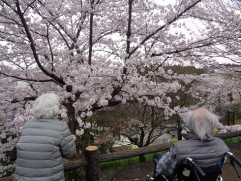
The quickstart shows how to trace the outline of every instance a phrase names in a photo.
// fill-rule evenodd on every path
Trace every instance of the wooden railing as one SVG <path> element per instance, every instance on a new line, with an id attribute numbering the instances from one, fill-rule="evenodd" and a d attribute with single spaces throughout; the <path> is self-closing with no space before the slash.
<path id="1" fill-rule="evenodd" d="M 70 161 L 66 163 L 64 163 L 64 169 L 65 171 L 69 171 L 77 169 L 82 167 L 86 167 L 86 176 L 88 177 L 88 181 L 97 181 L 99 180 L 98 176 L 99 172 L 99 168 L 98 164 L 103 162 L 107 162 L 112 161 L 128 158 L 145 154 L 153 153 L 161 151 L 164 151 L 169 149 L 173 143 L 164 143 L 166 144 L 155 145 L 146 147 L 142 147 L 137 149 L 132 150 L 128 150 L 121 152 L 117 152 L 100 155 L 98 155 L 98 148 L 94 146 L 88 147 L 86 149 L 86 153 L 85 155 L 86 157 L 80 160 Z M 241 136 L 241 131 L 237 131 L 235 132 L 225 133 L 214 135 L 219 138 L 223 139 Z M 7 181 L 12 179 L 12 177 L 8 177 L 9 179 L 0 178 L 0 181 Z"/>

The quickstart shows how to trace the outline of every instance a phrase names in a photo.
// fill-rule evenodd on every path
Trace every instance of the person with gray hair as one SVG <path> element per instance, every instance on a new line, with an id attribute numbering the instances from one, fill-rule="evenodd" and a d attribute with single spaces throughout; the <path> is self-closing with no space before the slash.
<path id="1" fill-rule="evenodd" d="M 47 118 L 53 118 L 57 116 L 59 112 L 60 103 L 59 100 L 59 96 L 53 93 L 47 93 L 42 95 L 38 98 L 36 100 L 33 107 L 33 116 L 38 119 Z"/>
<path id="2" fill-rule="evenodd" d="M 165 177 L 173 176 L 173 174 L 178 165 L 179 165 L 183 162 L 185 158 L 189 157 L 193 159 L 201 168 L 210 168 L 209 171 L 216 167 L 221 160 L 224 154 L 229 151 L 229 149 L 222 139 L 213 136 L 214 131 L 219 122 L 219 117 L 205 108 L 198 108 L 198 109 L 190 111 L 187 114 L 185 120 L 187 128 L 189 129 L 187 133 L 181 133 L 185 140 L 181 140 L 174 143 L 169 152 L 160 156 L 156 166 L 155 172 L 162 175 L 167 176 Z"/>
<path id="3" fill-rule="evenodd" d="M 199 139 L 203 141 L 213 140 L 213 134 L 215 130 L 215 129 L 219 123 L 219 117 L 215 114 L 209 111 L 205 108 L 198 108 L 198 109 L 191 111 L 188 112 L 186 116 L 186 120 L 185 121 L 187 126 L 191 131 L 193 133 L 198 136 Z"/>
<path id="4" fill-rule="evenodd" d="M 20 137 L 18 142 L 16 146 L 17 150 L 17 157 L 15 166 L 14 181 L 64 181 L 64 171 L 63 158 L 71 158 L 75 154 L 76 150 L 75 141 L 70 132 L 68 125 L 64 122 L 61 121 L 56 118 L 59 112 L 60 103 L 59 100 L 59 96 L 53 93 L 46 93 L 38 97 L 35 102 L 33 108 L 33 114 L 34 118 L 26 122 L 24 126 Z"/>

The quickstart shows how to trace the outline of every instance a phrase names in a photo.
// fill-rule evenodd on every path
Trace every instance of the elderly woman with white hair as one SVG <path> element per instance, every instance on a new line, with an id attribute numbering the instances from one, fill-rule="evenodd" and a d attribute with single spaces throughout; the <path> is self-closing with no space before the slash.
<path id="1" fill-rule="evenodd" d="M 180 163 L 184 161 L 185 158 L 190 157 L 202 168 L 210 168 L 209 171 L 216 167 L 221 160 L 224 154 L 229 151 L 229 149 L 222 139 L 213 136 L 214 131 L 219 122 L 219 117 L 205 108 L 199 108 L 188 112 L 185 120 L 186 124 L 190 131 L 186 133 L 182 133 L 182 136 L 186 139 L 174 143 L 169 152 L 163 155 L 162 155 L 161 159 L 157 162 L 156 169 L 156 173 L 166 176 L 172 176 L 175 169 Z"/>
<path id="2" fill-rule="evenodd" d="M 75 154 L 76 150 L 75 141 L 72 136 L 69 129 L 67 124 L 61 121 L 56 118 L 59 112 L 60 103 L 59 102 L 59 98 L 56 94 L 52 93 L 46 93 L 37 98 L 33 107 L 33 112 L 34 118 L 26 122 L 24 126 L 19 140 L 16 147 L 17 149 L 17 158 L 15 167 L 14 180 L 15 181 L 64 181 L 64 167 L 63 163 L 62 158 L 71 158 Z"/>

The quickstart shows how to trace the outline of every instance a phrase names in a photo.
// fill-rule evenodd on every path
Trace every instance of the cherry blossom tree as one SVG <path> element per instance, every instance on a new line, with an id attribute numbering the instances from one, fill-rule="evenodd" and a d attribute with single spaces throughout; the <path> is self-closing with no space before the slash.
<path id="1" fill-rule="evenodd" d="M 210 77 L 183 74 L 177 75 L 170 70 L 166 71 L 163 67 L 170 64 L 205 66 L 212 64 L 220 57 L 236 61 L 240 56 L 240 14 L 227 8 L 226 11 L 222 11 L 221 1 L 202 0 L 178 0 L 170 4 L 164 3 L 160 4 L 150 0 L 141 1 L 137 0 L 115 0 L 111 1 L 101 0 L 93 0 L 89 1 L 83 0 L 0 0 L 0 47 L 1 55 L 0 59 L 1 87 L 6 88 L 0 95 L 1 105 L 1 119 L 4 125 L 5 132 L 1 132 L 3 138 L 7 134 L 7 144 L 1 144 L 0 159 L 7 159 L 3 152 L 13 149 L 25 121 L 31 118 L 31 110 L 33 102 L 37 96 L 45 92 L 55 92 L 61 97 L 61 110 L 60 119 L 68 122 L 71 132 L 79 136 L 83 134 L 85 128 L 90 126 L 85 120 L 93 114 L 93 112 L 104 107 L 134 101 L 164 110 L 166 119 L 175 114 L 181 115 L 193 107 L 170 106 L 173 100 L 167 94 L 174 94 L 179 90 L 185 90 L 185 84 L 195 81 L 204 83 L 191 87 L 186 93 L 199 100 L 201 105 L 214 103 L 217 99 L 219 88 L 223 90 L 225 86 L 210 81 Z M 20 81 L 27 82 L 27 87 L 15 89 L 10 87 Z M 150 71 L 145 73 L 146 67 L 150 67 Z M 3 171 L 9 168 L 1 167 Z M 200 93 L 195 92 L 198 88 Z M 210 82 L 215 84 L 210 86 Z M 207 89 L 204 85 L 209 85 Z"/>
<path id="2" fill-rule="evenodd" d="M 156 105 L 151 103 L 148 105 L 141 105 L 140 103 L 132 101 L 131 103 L 121 104 L 110 109 L 104 109 L 95 113 L 93 117 L 98 123 L 103 125 L 103 120 L 108 123 L 104 124 L 111 128 L 104 134 L 107 139 L 103 139 L 104 136 L 100 137 L 100 142 L 105 143 L 111 135 L 111 137 L 123 135 L 131 140 L 131 142 L 139 147 L 147 146 L 151 144 L 162 135 L 167 132 L 171 130 L 175 131 L 179 126 L 183 122 L 177 112 L 169 113 L 164 112 L 165 110 L 160 108 L 156 108 Z M 174 93 L 171 92 L 166 94 L 167 103 L 169 103 L 168 107 L 174 108 L 179 106 L 179 109 L 192 105 L 195 105 L 199 100 L 187 93 L 191 86 L 196 86 L 195 78 L 189 83 L 182 83 L 182 77 L 178 82 L 182 85 L 186 85 L 183 88 Z M 178 75 L 185 73 L 188 74 L 197 74 L 199 75 L 205 72 L 203 69 L 197 69 L 194 67 L 189 67 L 173 66 L 169 67 L 167 66 L 165 67 L 171 74 L 171 69 Z M 158 81 L 164 82 L 167 80 L 163 77 Z M 169 77 L 174 80 L 176 76 Z M 196 90 L 197 93 L 201 91 Z"/>

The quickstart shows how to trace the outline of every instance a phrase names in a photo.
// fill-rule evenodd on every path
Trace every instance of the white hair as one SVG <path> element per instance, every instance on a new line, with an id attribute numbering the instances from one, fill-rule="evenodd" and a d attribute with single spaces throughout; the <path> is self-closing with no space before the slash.
<path id="1" fill-rule="evenodd" d="M 35 102 L 33 108 L 33 116 L 38 119 L 45 118 L 52 118 L 59 113 L 59 107 L 60 105 L 59 100 L 59 96 L 53 93 L 45 93 L 38 97 Z"/>
<path id="2" fill-rule="evenodd" d="M 197 135 L 201 140 L 209 140 L 211 136 L 212 138 L 213 133 L 219 122 L 219 116 L 211 112 L 205 108 L 199 108 L 188 112 L 186 118 L 186 124 L 190 131 Z"/>

